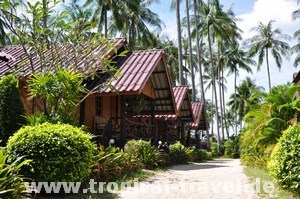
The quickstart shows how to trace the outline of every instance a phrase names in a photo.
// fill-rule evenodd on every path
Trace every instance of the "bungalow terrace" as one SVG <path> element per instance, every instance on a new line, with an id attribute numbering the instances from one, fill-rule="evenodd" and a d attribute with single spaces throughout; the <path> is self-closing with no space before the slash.
<path id="1" fill-rule="evenodd" d="M 142 51 L 129 52 L 125 57 L 119 57 L 116 63 L 116 67 L 120 69 L 120 76 L 115 77 L 110 86 L 106 86 L 100 87 L 99 91 L 86 99 L 81 106 L 81 115 L 84 119 L 84 123 L 88 126 L 93 126 L 93 130 L 98 136 L 99 142 L 106 142 L 112 138 L 116 141 L 119 146 L 124 146 L 127 139 L 139 139 L 150 140 L 157 143 L 161 136 L 159 131 L 157 131 L 156 115 L 167 115 L 176 114 L 177 111 L 175 106 L 174 97 L 171 85 L 168 71 L 165 60 L 165 54 L 163 50 L 148 50 Z M 87 88 L 92 89 L 102 82 L 98 78 L 88 83 Z M 139 117 L 139 115 L 144 115 L 147 117 Z"/>

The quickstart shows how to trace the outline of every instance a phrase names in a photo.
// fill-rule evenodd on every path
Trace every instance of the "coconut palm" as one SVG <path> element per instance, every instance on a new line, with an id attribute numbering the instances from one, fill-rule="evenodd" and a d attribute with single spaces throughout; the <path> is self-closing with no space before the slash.
<path id="1" fill-rule="evenodd" d="M 176 9 L 176 13 L 177 31 L 178 53 L 178 57 L 179 79 L 179 83 L 181 86 L 184 82 L 183 71 L 183 59 L 182 46 L 182 42 L 181 37 L 182 39 L 181 32 L 181 25 L 180 8 L 180 4 L 181 0 L 172 0 L 171 7 L 172 11 L 174 9 Z"/>
<path id="2" fill-rule="evenodd" d="M 230 97 L 230 101 L 229 99 L 228 104 L 230 107 L 232 112 L 233 112 L 235 105 L 237 108 L 237 115 L 239 116 L 239 120 L 238 122 L 240 126 L 240 131 L 242 128 L 242 120 L 245 115 L 250 111 L 251 104 L 256 103 L 258 102 L 251 100 L 251 96 L 254 91 L 259 89 L 252 80 L 248 77 L 246 77 L 246 79 L 242 81 L 242 82 L 236 89 L 236 93 L 231 94 Z"/>
<path id="3" fill-rule="evenodd" d="M 204 17 L 202 21 L 198 25 L 198 29 L 203 33 L 201 34 L 206 35 L 208 42 L 209 49 L 210 55 L 210 61 L 213 71 L 215 70 L 216 66 L 213 60 L 213 52 L 212 45 L 213 47 L 212 41 L 215 41 L 216 39 L 225 41 L 225 40 L 229 42 L 232 38 L 236 38 L 239 34 L 236 30 L 237 30 L 235 23 L 228 15 L 228 14 L 221 10 L 221 6 L 218 0 L 214 0 L 205 4 L 204 2 L 201 8 L 201 13 Z M 212 72 L 212 82 L 215 101 L 215 106 L 218 111 L 218 103 L 217 96 L 215 79 L 214 72 Z M 217 126 L 219 126 L 219 121 L 218 117 L 216 118 Z M 221 140 L 218 140 L 219 145 Z"/>
<path id="4" fill-rule="evenodd" d="M 122 19 L 122 13 L 123 12 L 118 12 L 119 8 L 122 11 L 121 7 L 127 2 L 121 1 L 118 4 L 116 0 L 98 0 L 96 1 L 92 0 L 88 0 L 84 3 L 84 7 L 88 8 L 93 10 L 93 13 L 92 20 L 97 24 L 97 28 L 98 32 L 102 32 L 103 28 L 103 24 L 104 26 L 104 33 L 105 37 L 107 37 L 108 31 L 108 12 L 111 11 L 113 16 L 117 19 Z M 123 20 L 116 20 L 116 22 L 121 21 Z M 118 22 L 116 25 L 120 25 Z"/>
<path id="5" fill-rule="evenodd" d="M 246 52 L 241 49 L 238 43 L 235 44 L 237 45 L 233 45 L 231 49 L 228 50 L 225 54 L 228 59 L 227 58 L 227 63 L 226 65 L 229 70 L 228 69 L 228 74 L 234 74 L 234 105 L 233 109 L 235 121 L 236 125 L 237 123 L 237 113 L 236 94 L 236 87 L 237 87 L 236 83 L 239 72 L 240 69 L 244 70 L 249 73 L 252 73 L 251 65 L 255 65 L 256 64 L 254 60 L 248 56 Z M 235 133 L 237 136 L 237 124 L 235 127 Z"/>
<path id="6" fill-rule="evenodd" d="M 246 43 L 248 45 L 250 57 L 255 55 L 258 54 L 258 60 L 257 69 L 260 70 L 262 63 L 263 65 L 264 58 L 266 59 L 268 79 L 269 87 L 269 91 L 271 88 L 271 79 L 270 75 L 269 56 L 269 52 L 270 50 L 274 58 L 277 66 L 280 70 L 282 62 L 282 55 L 286 57 L 290 54 L 289 53 L 290 47 L 288 43 L 283 41 L 284 40 L 289 40 L 290 36 L 283 34 L 282 33 L 279 28 L 273 29 L 273 26 L 274 20 L 270 20 L 265 26 L 261 21 L 258 25 L 251 30 L 255 30 L 258 34 L 254 35 L 252 38 L 247 40 Z"/>
<path id="7" fill-rule="evenodd" d="M 292 47 L 292 51 L 293 53 L 297 53 L 294 63 L 295 68 L 296 67 L 299 65 L 300 61 L 300 29 L 298 29 L 294 34 L 294 38 L 297 39 L 298 43 L 296 44 Z M 295 20 L 299 18 L 300 18 L 300 9 L 295 10 L 292 14 L 293 20 Z M 300 1 L 298 0 L 298 5 Z"/>
<path id="8" fill-rule="evenodd" d="M 149 29 L 149 27 L 155 28 L 157 31 L 161 31 L 163 25 L 164 25 L 157 14 L 151 11 L 148 7 L 150 4 L 154 2 L 153 0 L 149 1 L 143 0 L 134 0 L 136 4 L 132 5 L 134 1 L 130 1 L 129 5 L 132 7 L 126 6 L 129 8 L 124 10 L 124 18 L 122 22 L 123 24 L 119 28 L 115 29 L 120 32 L 122 36 L 127 38 L 128 42 L 128 50 L 134 50 L 139 45 L 143 45 L 145 46 L 150 45 L 154 35 L 152 33 Z"/>

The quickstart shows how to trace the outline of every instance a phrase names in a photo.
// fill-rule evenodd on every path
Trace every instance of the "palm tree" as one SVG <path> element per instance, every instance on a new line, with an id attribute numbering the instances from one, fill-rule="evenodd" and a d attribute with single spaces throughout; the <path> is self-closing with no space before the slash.
<path id="1" fill-rule="evenodd" d="M 189 0 L 186 0 L 186 15 L 187 25 L 188 41 L 189 57 L 188 59 L 189 67 L 191 71 L 192 89 L 192 100 L 195 101 L 196 101 L 196 96 L 195 79 L 194 68 L 192 60 L 193 60 L 192 46 L 192 42 L 190 26 L 190 16 L 189 11 L 190 7 L 189 4 Z"/>
<path id="2" fill-rule="evenodd" d="M 235 22 L 231 19 L 228 17 L 227 13 L 223 12 L 221 8 L 220 4 L 218 0 L 213 0 L 207 4 L 203 4 L 201 10 L 201 14 L 203 15 L 204 19 L 198 24 L 198 28 L 203 34 L 207 36 L 208 43 L 210 55 L 210 61 L 212 68 L 213 71 L 215 70 L 215 64 L 213 60 L 212 40 L 216 39 L 229 41 L 233 38 L 236 38 L 239 34 L 236 30 L 238 29 L 232 27 L 236 27 Z M 218 103 L 217 96 L 215 79 L 214 72 L 213 72 L 212 73 L 212 82 L 216 108 L 218 111 Z M 219 126 L 219 121 L 218 117 L 216 118 L 217 126 Z M 220 136 L 218 136 L 218 142 L 220 146 Z"/>
<path id="3" fill-rule="evenodd" d="M 121 8 L 116 6 L 121 4 L 118 4 L 117 5 L 117 1 L 111 0 L 98 0 L 96 1 L 92 0 L 88 0 L 84 3 L 84 7 L 88 8 L 93 10 L 93 14 L 92 18 L 95 23 L 96 21 L 98 33 L 99 32 L 102 32 L 103 26 L 104 24 L 104 33 L 105 37 L 107 37 L 108 31 L 108 12 L 112 9 L 112 15 L 117 18 L 120 19 L 121 19 L 121 17 L 118 12 L 117 9 Z M 121 5 L 124 5 L 124 2 L 122 1 Z"/>
<path id="4" fill-rule="evenodd" d="M 137 3 L 131 6 L 133 7 L 128 7 L 128 9 L 124 10 L 125 14 L 122 26 L 116 29 L 122 33 L 120 34 L 128 39 L 128 50 L 132 50 L 136 49 L 139 44 L 146 46 L 151 44 L 151 39 L 152 41 L 154 36 L 148 27 L 156 28 L 157 31 L 161 31 L 163 23 L 160 19 L 158 15 L 150 10 L 147 6 L 154 1 L 134 0 Z M 130 5 L 133 4 L 130 0 Z"/>
<path id="5" fill-rule="evenodd" d="M 242 120 L 245 115 L 250 111 L 251 104 L 256 103 L 258 102 L 254 101 L 254 102 L 250 100 L 252 93 L 254 93 L 254 91 L 259 89 L 249 77 L 246 77 L 246 79 L 242 81 L 242 82 L 236 89 L 236 93 L 231 94 L 230 97 L 228 104 L 230 107 L 232 111 L 236 105 L 237 109 L 237 113 L 238 111 L 240 130 L 241 130 L 243 126 L 242 125 Z"/>
<path id="6" fill-rule="evenodd" d="M 297 39 L 298 43 L 293 46 L 292 48 L 292 52 L 295 53 L 299 53 L 296 56 L 294 63 L 294 66 L 297 67 L 300 62 L 300 29 L 298 29 L 294 34 L 294 38 Z M 300 9 L 295 10 L 292 14 L 293 20 L 295 20 L 299 18 L 300 18 Z M 298 0 L 298 4 L 299 4 L 300 0 Z"/>
<path id="7" fill-rule="evenodd" d="M 181 31 L 181 25 L 180 8 L 180 4 L 181 0 L 173 0 L 171 4 L 171 9 L 177 8 L 176 9 L 176 15 L 177 27 L 177 31 L 178 49 L 178 64 L 179 70 L 179 83 L 181 86 L 184 82 L 183 73 L 183 57 L 182 48 Z"/>
<path id="8" fill-rule="evenodd" d="M 227 65 L 226 65 L 229 70 L 228 73 L 230 74 L 234 74 L 234 105 L 233 109 L 235 121 L 236 125 L 237 123 L 237 113 L 236 94 L 236 89 L 237 85 L 236 84 L 237 78 L 239 74 L 239 69 L 242 69 L 249 73 L 252 73 L 252 70 L 250 65 L 255 65 L 255 61 L 247 55 L 247 53 L 241 49 L 238 43 L 235 44 L 237 45 L 233 45 L 233 48 L 229 49 L 226 53 L 225 51 L 225 56 L 227 56 Z M 237 136 L 237 124 L 235 127 L 235 133 Z"/>
<path id="9" fill-rule="evenodd" d="M 248 46 L 249 50 L 250 57 L 255 55 L 258 54 L 258 62 L 257 69 L 260 70 L 260 68 L 263 62 L 265 57 L 267 65 L 267 70 L 269 86 L 269 91 L 271 88 L 271 82 L 269 62 L 269 50 L 270 50 L 276 62 L 276 64 L 279 69 L 281 68 L 282 60 L 282 55 L 286 57 L 290 54 L 289 53 L 290 48 L 289 44 L 279 39 L 289 40 L 290 36 L 281 33 L 280 29 L 276 28 L 274 30 L 272 26 L 274 22 L 274 20 L 270 20 L 269 23 L 265 25 L 261 22 L 257 25 L 259 26 L 253 28 L 258 34 L 253 36 L 253 37 L 245 42 L 249 44 Z"/>

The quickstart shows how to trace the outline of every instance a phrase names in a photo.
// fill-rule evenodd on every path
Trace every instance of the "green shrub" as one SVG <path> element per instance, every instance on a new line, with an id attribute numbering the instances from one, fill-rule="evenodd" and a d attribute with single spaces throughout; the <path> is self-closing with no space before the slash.
<path id="1" fill-rule="evenodd" d="M 274 176 L 279 183 L 283 188 L 286 188 L 298 193 L 300 193 L 300 173 L 299 175 L 300 167 L 300 124 L 291 127 L 286 130 L 283 134 L 279 141 L 274 148 L 271 156 L 271 160 L 268 163 L 268 168 L 272 176 Z"/>
<path id="2" fill-rule="evenodd" d="M 182 164 L 187 163 L 188 159 L 188 156 L 186 152 L 186 149 L 179 141 L 174 144 L 171 144 L 170 146 L 170 150 L 169 154 L 170 158 L 170 162 L 174 164 Z"/>
<path id="3" fill-rule="evenodd" d="M 234 158 L 236 153 L 236 143 L 232 140 L 231 139 L 227 140 L 224 144 L 225 152 L 225 156 L 230 158 Z"/>
<path id="4" fill-rule="evenodd" d="M 141 161 L 145 168 L 150 169 L 152 169 L 158 166 L 163 166 L 167 164 L 168 162 L 168 156 L 162 153 L 158 152 L 158 151 L 155 147 L 151 145 L 150 141 L 148 142 L 141 140 L 131 140 L 126 143 L 125 148 L 125 152 L 136 157 Z"/>
<path id="5" fill-rule="evenodd" d="M 104 182 L 120 180 L 120 179 L 128 177 L 131 173 L 139 170 L 142 168 L 142 164 L 139 159 L 138 159 L 134 156 L 123 152 L 118 148 L 110 146 L 106 148 L 105 149 L 102 145 L 99 152 L 97 156 L 97 161 L 92 167 L 93 172 L 92 173 L 92 177 L 97 181 L 104 181 Z"/>
<path id="6" fill-rule="evenodd" d="M 89 176 L 91 171 L 90 167 L 92 164 L 96 149 L 95 145 L 90 140 L 91 136 L 80 129 L 67 124 L 55 124 L 46 123 L 34 126 L 26 126 L 21 129 L 8 140 L 7 150 L 8 154 L 12 160 L 18 159 L 16 157 L 24 156 L 29 159 L 34 160 L 22 171 L 25 176 L 29 177 L 38 182 L 60 182 L 64 181 L 69 182 L 73 182 L 84 181 Z"/>
<path id="7" fill-rule="evenodd" d="M 217 157 L 219 155 L 218 150 L 218 143 L 216 142 L 211 142 L 211 149 L 212 155 L 213 157 Z"/>
<path id="8" fill-rule="evenodd" d="M 2 142 L 1 141 L 1 146 L 5 146 L 9 137 L 19 129 L 25 122 L 24 116 L 25 114 L 24 106 L 23 105 L 18 88 L 18 80 L 12 75 L 7 75 L 9 76 L 4 76 L 0 81 L 0 135 Z"/>
<path id="9" fill-rule="evenodd" d="M 22 162 L 22 157 L 18 158 L 13 162 L 11 163 L 7 163 L 7 157 L 4 153 L 4 149 L 0 149 L 0 198 L 12 199 L 19 198 L 29 198 L 30 194 L 26 191 L 26 189 L 24 185 L 24 180 L 30 181 L 19 174 L 19 171 L 22 167 L 30 162 L 30 160 L 23 160 Z"/>

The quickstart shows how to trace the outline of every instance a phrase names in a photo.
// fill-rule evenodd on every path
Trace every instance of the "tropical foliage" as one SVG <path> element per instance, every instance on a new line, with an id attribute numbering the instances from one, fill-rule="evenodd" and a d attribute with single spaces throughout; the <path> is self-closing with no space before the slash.
<path id="1" fill-rule="evenodd" d="M 1 146 L 5 146 L 7 141 L 10 136 L 22 126 L 25 122 L 25 112 L 23 104 L 20 95 L 18 87 L 19 84 L 17 78 L 13 75 L 7 75 L 9 76 L 4 76 L 0 81 L 0 132 Z"/>
<path id="2" fill-rule="evenodd" d="M 96 157 L 96 161 L 97 162 L 92 165 L 92 178 L 93 178 L 97 181 L 102 182 L 106 182 L 120 180 L 120 179 L 128 177 L 133 172 L 140 170 L 143 166 L 139 159 L 136 158 L 133 154 L 127 153 L 122 152 L 120 149 L 112 146 L 105 148 L 101 145 L 100 148 L 99 152 Z"/>
<path id="3" fill-rule="evenodd" d="M 8 162 L 8 157 L 3 149 L 0 149 L 0 196 L 1 198 L 14 199 L 21 198 L 19 199 L 28 198 L 30 197 L 30 195 L 26 188 L 23 182 L 31 180 L 29 178 L 25 178 L 20 174 L 20 170 L 21 170 L 23 166 L 28 164 L 32 161 L 30 160 L 26 160 L 22 157 L 17 158 L 16 160 L 12 162 Z"/>
<path id="4" fill-rule="evenodd" d="M 50 118 L 54 118 L 58 121 L 65 122 L 70 122 L 74 116 L 76 112 L 77 108 L 76 108 L 81 99 L 81 96 L 85 90 L 82 84 L 82 75 L 77 73 L 72 72 L 68 70 L 58 68 L 56 72 L 49 72 L 36 74 L 32 74 L 31 78 L 27 80 L 27 86 L 29 90 L 29 99 L 33 99 L 35 98 L 44 102 L 44 114 Z"/>
<path id="5" fill-rule="evenodd" d="M 246 124 L 241 135 L 240 141 L 240 145 L 242 153 L 242 160 L 247 164 L 257 164 L 265 166 L 270 157 L 272 150 L 274 146 L 282 135 L 282 133 L 289 125 L 294 124 L 296 120 L 296 116 L 299 112 L 299 98 L 295 98 L 295 93 L 299 90 L 299 86 L 293 85 L 281 85 L 271 89 L 270 94 L 262 93 L 253 95 L 252 98 L 256 98 L 259 94 L 261 98 L 261 102 L 255 106 L 252 106 L 251 110 L 244 116 L 244 119 Z"/>
<path id="6" fill-rule="evenodd" d="M 78 128 L 65 124 L 55 124 L 46 123 L 34 126 L 26 126 L 22 128 L 9 139 L 7 146 L 7 153 L 11 161 L 15 161 L 19 157 L 25 156 L 27 158 L 32 160 L 29 165 L 24 166 L 21 173 L 37 182 L 78 182 L 86 180 L 91 172 L 90 166 L 93 164 L 96 149 L 95 145 L 90 141 L 91 136 Z"/>
<path id="7" fill-rule="evenodd" d="M 299 194 L 300 180 L 299 172 L 300 168 L 299 164 L 300 158 L 300 151 L 299 147 L 300 141 L 300 124 L 289 127 L 286 131 L 285 131 L 273 150 L 270 161 L 268 165 L 271 175 L 273 175 L 281 186 L 287 189 L 289 189 Z"/>

